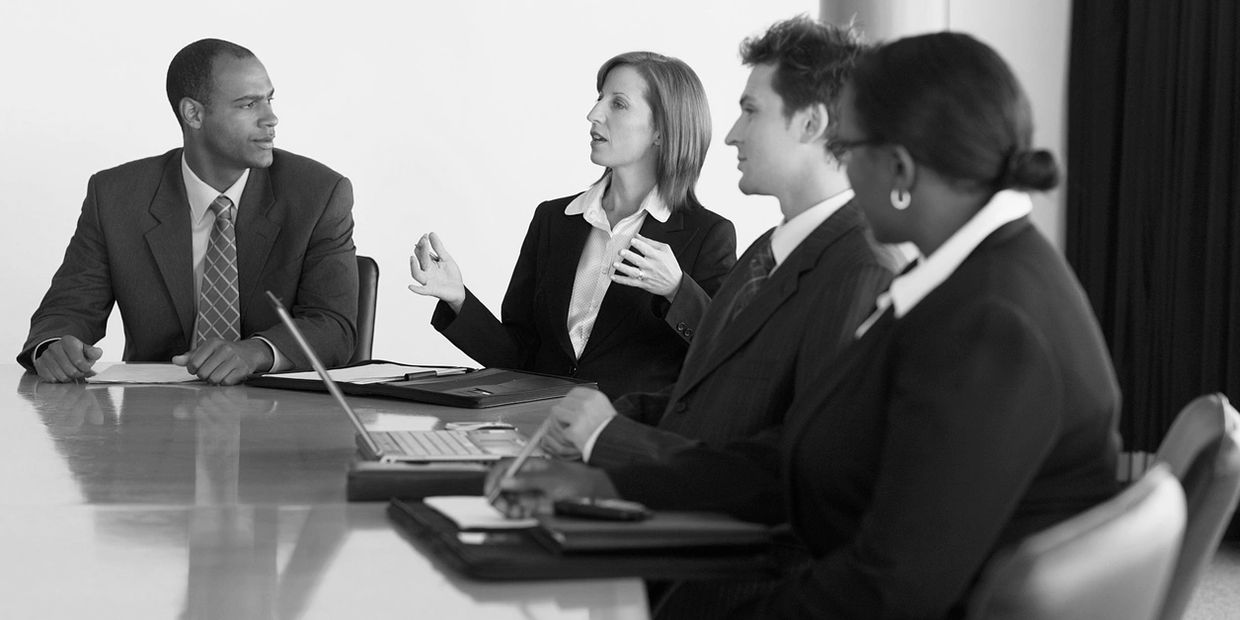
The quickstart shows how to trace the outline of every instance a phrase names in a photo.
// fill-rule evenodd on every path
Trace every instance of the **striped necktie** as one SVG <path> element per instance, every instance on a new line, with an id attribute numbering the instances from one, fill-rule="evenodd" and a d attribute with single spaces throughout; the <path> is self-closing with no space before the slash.
<path id="1" fill-rule="evenodd" d="M 218 338 L 228 341 L 237 341 L 240 336 L 238 277 L 233 205 L 228 197 L 221 195 L 209 206 L 216 217 L 204 260 L 194 340 L 195 347 L 208 338 Z"/>
<path id="2" fill-rule="evenodd" d="M 759 247 L 755 248 L 755 252 L 747 266 L 746 280 L 740 285 L 732 302 L 729 315 L 728 322 L 732 321 L 752 300 L 775 266 L 775 261 L 770 241 L 770 235 L 767 235 Z"/>

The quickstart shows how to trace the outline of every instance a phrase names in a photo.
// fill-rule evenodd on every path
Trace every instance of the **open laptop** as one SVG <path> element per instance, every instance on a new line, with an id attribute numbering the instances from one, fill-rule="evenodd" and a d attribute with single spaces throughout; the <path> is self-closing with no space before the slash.
<path id="1" fill-rule="evenodd" d="M 387 462 L 430 463 L 439 462 L 489 462 L 508 456 L 517 456 L 525 440 L 516 430 L 508 429 L 402 431 L 372 432 L 366 429 L 284 306 L 271 292 L 267 291 L 267 296 L 283 322 L 289 329 L 330 393 L 344 411 L 355 429 L 358 447 L 366 459 Z"/>

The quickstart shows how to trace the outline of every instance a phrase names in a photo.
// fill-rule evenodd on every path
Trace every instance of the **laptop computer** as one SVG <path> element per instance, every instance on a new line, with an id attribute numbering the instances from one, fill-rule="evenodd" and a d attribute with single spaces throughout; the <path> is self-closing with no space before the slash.
<path id="1" fill-rule="evenodd" d="M 491 462 L 509 456 L 517 456 L 526 440 L 514 429 L 506 429 L 399 431 L 373 432 L 367 429 L 351 406 L 279 299 L 268 290 L 267 295 L 282 321 L 289 329 L 329 392 L 344 411 L 355 430 L 358 447 L 366 459 L 382 462 L 431 463 Z"/>

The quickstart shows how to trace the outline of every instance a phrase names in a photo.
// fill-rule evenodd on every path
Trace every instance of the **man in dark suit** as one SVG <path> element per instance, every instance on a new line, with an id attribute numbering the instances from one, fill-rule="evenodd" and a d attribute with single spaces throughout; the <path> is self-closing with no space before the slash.
<path id="1" fill-rule="evenodd" d="M 635 462 L 656 461 L 699 441 L 715 447 L 779 425 L 792 398 L 817 380 L 804 372 L 810 360 L 833 359 L 873 307 L 876 296 L 888 286 L 894 266 L 872 240 L 861 214 L 849 204 L 852 194 L 842 170 L 827 147 L 835 125 L 835 110 L 843 79 L 861 48 L 852 33 L 802 18 L 776 24 L 762 37 L 747 41 L 741 50 L 746 64 L 754 67 L 740 100 L 741 114 L 726 138 L 737 150 L 741 192 L 778 197 L 784 222 L 761 236 L 742 256 L 714 298 L 689 351 L 677 382 L 660 392 L 625 395 L 612 404 L 599 392 L 577 389 L 552 407 L 556 420 L 544 447 L 562 458 L 582 455 L 589 464 L 609 469 Z"/>
<path id="2" fill-rule="evenodd" d="M 312 345 L 329 365 L 346 362 L 356 334 L 357 278 L 355 250 L 352 240 L 352 192 L 349 180 L 315 161 L 274 148 L 273 88 L 264 67 L 249 49 L 224 41 L 206 38 L 186 46 L 172 59 L 167 76 L 168 98 L 182 130 L 184 147 L 97 173 L 91 179 L 76 230 L 48 292 L 32 318 L 31 329 L 18 361 L 46 381 L 73 381 L 93 374 L 92 367 L 103 352 L 92 344 L 102 338 L 113 303 L 120 307 L 126 336 L 124 361 L 172 361 L 211 383 L 236 384 L 255 372 L 308 367 L 308 362 L 263 295 L 270 289 L 291 311 Z M 224 325 L 213 332 L 215 317 L 221 315 Z"/>

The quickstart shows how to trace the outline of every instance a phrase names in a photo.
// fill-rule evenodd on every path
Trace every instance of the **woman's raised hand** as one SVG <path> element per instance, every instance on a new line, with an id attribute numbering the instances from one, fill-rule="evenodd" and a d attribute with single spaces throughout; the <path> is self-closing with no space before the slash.
<path id="1" fill-rule="evenodd" d="M 649 239 L 638 234 L 633 237 L 629 248 L 620 252 L 620 258 L 627 262 L 618 261 L 613 264 L 615 270 L 611 277 L 613 282 L 642 289 L 656 295 L 664 296 L 670 303 L 679 289 L 683 274 L 678 262 L 669 245 Z"/>
<path id="2" fill-rule="evenodd" d="M 466 296 L 461 273 L 457 264 L 448 252 L 436 233 L 431 232 L 419 239 L 410 258 L 410 273 L 416 283 L 408 285 L 408 289 L 416 294 L 436 297 L 449 305 L 453 311 L 459 313 Z"/>

